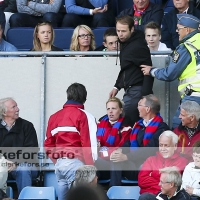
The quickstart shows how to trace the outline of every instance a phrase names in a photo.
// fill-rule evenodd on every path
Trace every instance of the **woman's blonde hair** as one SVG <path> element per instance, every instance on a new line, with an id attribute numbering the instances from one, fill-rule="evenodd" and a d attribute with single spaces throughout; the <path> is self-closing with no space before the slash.
<path id="1" fill-rule="evenodd" d="M 43 23 L 38 23 L 35 28 L 34 30 L 33 37 L 33 50 L 36 51 L 42 51 L 41 44 L 41 43 L 38 37 L 37 36 L 39 29 L 39 27 L 46 25 L 47 25 L 51 28 L 52 36 L 50 42 L 49 42 L 51 46 L 53 45 L 54 41 L 54 39 L 55 35 L 54 30 L 51 23 L 49 22 L 41 22 Z"/>
<path id="2" fill-rule="evenodd" d="M 95 48 L 95 42 L 94 35 L 91 29 L 86 25 L 80 25 L 78 26 L 74 29 L 73 34 L 71 39 L 70 50 L 73 51 L 80 51 L 80 48 L 78 40 L 79 32 L 79 31 L 81 28 L 86 30 L 88 33 L 92 35 L 90 43 L 90 47 L 93 51 Z"/>

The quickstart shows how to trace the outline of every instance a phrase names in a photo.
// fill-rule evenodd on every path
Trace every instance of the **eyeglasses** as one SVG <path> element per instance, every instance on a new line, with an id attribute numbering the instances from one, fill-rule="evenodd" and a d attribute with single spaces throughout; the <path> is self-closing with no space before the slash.
<path id="1" fill-rule="evenodd" d="M 83 35 L 78 35 L 79 38 L 84 39 L 87 37 L 87 38 L 91 38 L 92 36 L 92 34 L 81 34 Z"/>
<path id="2" fill-rule="evenodd" d="M 177 26 L 176 31 L 178 31 L 178 33 L 181 29 L 188 28 L 186 27 L 182 27 L 178 28 Z"/>
<path id="3" fill-rule="evenodd" d="M 200 155 L 197 155 L 193 153 L 192 156 L 195 158 L 199 158 L 200 160 Z"/>
<path id="4" fill-rule="evenodd" d="M 149 107 L 149 106 L 138 104 L 138 106 L 145 107 Z"/>

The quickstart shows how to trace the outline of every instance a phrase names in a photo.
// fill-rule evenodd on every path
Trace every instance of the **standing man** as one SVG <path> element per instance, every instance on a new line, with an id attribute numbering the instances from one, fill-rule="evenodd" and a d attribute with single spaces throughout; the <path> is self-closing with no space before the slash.
<path id="1" fill-rule="evenodd" d="M 116 18 L 116 28 L 119 39 L 120 47 L 120 61 L 121 69 L 113 89 L 108 96 L 112 97 L 116 96 L 118 92 L 121 88 L 124 88 L 125 92 L 123 99 L 125 106 L 124 111 L 125 109 L 125 116 L 131 119 L 130 125 L 133 126 L 135 122 L 139 119 L 139 115 L 137 107 L 139 100 L 145 95 L 151 94 L 152 92 L 153 83 L 154 79 L 150 76 L 144 76 L 140 69 L 140 65 L 147 65 L 152 64 L 149 48 L 146 44 L 144 34 L 143 32 L 138 30 L 134 30 L 134 23 L 133 19 L 129 16 L 124 16 Z"/>
<path id="2" fill-rule="evenodd" d="M 183 102 L 187 100 L 194 101 L 198 102 L 200 105 L 200 70 L 199 66 L 200 62 L 200 57 L 199 53 L 200 47 L 200 34 L 198 28 L 199 28 L 200 20 L 192 15 L 186 14 L 178 14 L 177 30 L 179 37 L 180 44 L 173 53 L 172 60 L 167 68 L 158 69 L 151 66 L 141 65 L 144 75 L 149 75 L 149 74 L 153 77 L 155 77 L 160 80 L 167 81 L 172 81 L 178 78 L 179 82 L 178 90 L 180 93 Z M 177 127 L 181 122 L 179 118 L 178 118 L 180 113 L 180 109 L 179 107 L 173 119 L 173 123 L 172 128 Z"/>
<path id="3" fill-rule="evenodd" d="M 19 147 L 17 152 L 21 151 L 33 153 L 35 152 L 31 152 L 32 147 L 38 149 L 38 142 L 36 132 L 34 127 L 32 123 L 23 119 L 19 117 L 19 109 L 16 102 L 12 98 L 8 97 L 9 98 L 0 99 L 0 147 L 4 147 L 10 150 L 10 153 L 16 152 L 16 148 Z M 8 167 L 9 177 L 15 179 L 18 189 L 19 194 L 23 188 L 27 186 L 32 186 L 32 179 L 37 178 L 38 173 L 37 168 L 33 165 L 29 165 L 29 163 L 21 162 L 25 155 L 21 154 L 16 154 L 17 158 L 14 158 L 14 155 L 12 156 L 13 160 L 9 160 L 9 152 L 5 152 L 8 157 L 6 161 Z M 4 152 L 4 148 L 0 149 Z M 16 162 L 13 161 L 18 161 Z"/>
<path id="4" fill-rule="evenodd" d="M 68 190 L 74 180 L 76 170 L 81 166 L 85 164 L 89 165 L 93 165 L 95 160 L 97 159 L 97 143 L 96 136 L 97 126 L 94 117 L 89 113 L 84 110 L 84 104 L 86 100 L 87 96 L 87 92 L 85 86 L 78 83 L 74 83 L 68 87 L 67 92 L 67 101 L 61 110 L 52 115 L 49 120 L 46 135 L 47 138 L 44 143 L 45 148 L 47 154 L 55 164 L 55 172 L 57 177 L 58 185 L 58 200 L 65 200 L 67 195 Z"/>

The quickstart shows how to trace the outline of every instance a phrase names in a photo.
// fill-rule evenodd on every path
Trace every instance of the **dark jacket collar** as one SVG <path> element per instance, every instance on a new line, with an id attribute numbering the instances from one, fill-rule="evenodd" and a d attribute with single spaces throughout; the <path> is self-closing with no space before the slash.
<path id="1" fill-rule="evenodd" d="M 15 123 L 9 132 L 13 132 L 20 133 L 21 130 L 22 120 L 20 117 L 15 121 Z M 6 129 L 4 128 L 6 127 L 1 124 L 2 120 L 0 122 L 0 129 Z"/>

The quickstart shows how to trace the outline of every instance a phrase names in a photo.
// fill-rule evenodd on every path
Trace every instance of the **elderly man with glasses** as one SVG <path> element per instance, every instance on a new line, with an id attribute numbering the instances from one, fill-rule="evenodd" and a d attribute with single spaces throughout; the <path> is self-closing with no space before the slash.
<path id="1" fill-rule="evenodd" d="M 178 136 L 173 132 L 171 131 L 165 131 L 160 135 L 159 140 L 159 152 L 154 156 L 149 157 L 143 164 L 140 171 L 138 178 L 138 184 L 141 188 L 140 192 L 141 196 L 140 196 L 139 200 L 146 200 L 146 196 L 147 197 L 151 194 L 157 195 L 160 190 L 159 182 L 160 180 L 160 176 L 159 169 L 160 169 L 164 167 L 176 166 L 179 170 L 181 174 L 188 162 L 184 157 L 181 157 L 177 151 Z"/>
<path id="2" fill-rule="evenodd" d="M 179 140 L 178 144 L 179 150 L 184 157 L 188 159 L 188 161 L 192 161 L 192 155 L 191 157 L 192 151 L 192 147 L 196 141 L 200 140 L 200 122 L 199 124 L 200 116 L 200 105 L 197 103 L 193 101 L 186 101 L 182 103 L 180 107 L 180 114 L 179 118 L 181 119 L 181 122 L 178 127 L 174 129 L 174 132 L 179 136 Z"/>
<path id="3" fill-rule="evenodd" d="M 194 16 L 187 14 L 177 14 L 178 21 L 177 24 L 177 30 L 179 37 L 180 44 L 173 53 L 171 62 L 167 68 L 160 69 L 145 65 L 141 65 L 142 71 L 145 75 L 150 75 L 160 80 L 167 81 L 172 81 L 179 78 L 179 84 L 178 89 L 183 102 L 187 100 L 194 101 L 200 104 L 200 70 L 199 66 L 200 62 L 200 52 L 199 54 L 200 46 L 200 37 L 199 28 L 200 20 Z M 178 117 L 180 113 L 179 107 L 173 119 L 173 128 L 177 127 L 180 123 L 180 119 Z"/>
<path id="4" fill-rule="evenodd" d="M 186 200 L 190 200 L 191 198 L 189 194 L 184 190 L 186 189 L 181 189 L 181 182 L 182 184 L 181 175 L 178 168 L 174 166 L 172 167 L 166 167 L 159 170 L 160 172 L 160 180 L 159 184 L 161 191 L 157 196 L 152 194 L 148 194 L 150 195 L 144 199 L 148 200 Z"/>

